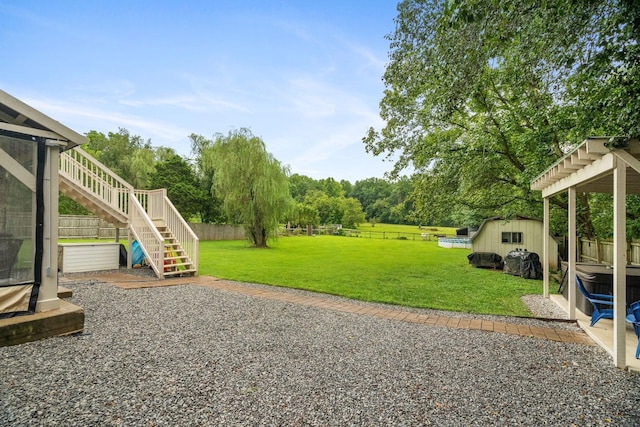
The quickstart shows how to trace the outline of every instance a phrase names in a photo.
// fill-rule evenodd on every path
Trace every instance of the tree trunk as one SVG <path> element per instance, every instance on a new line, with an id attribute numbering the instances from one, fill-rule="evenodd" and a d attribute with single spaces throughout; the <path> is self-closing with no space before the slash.
<path id="1" fill-rule="evenodd" d="M 579 204 L 579 208 L 577 214 L 577 222 L 579 226 L 580 234 L 584 237 L 591 239 L 595 237 L 595 230 L 592 221 L 590 206 L 588 196 L 588 194 L 581 192 L 577 194 Z"/>

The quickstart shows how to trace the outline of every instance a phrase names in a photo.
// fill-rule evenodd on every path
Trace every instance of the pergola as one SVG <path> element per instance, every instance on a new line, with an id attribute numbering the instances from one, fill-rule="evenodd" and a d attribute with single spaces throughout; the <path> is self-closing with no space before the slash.
<path id="1" fill-rule="evenodd" d="M 0 89 L 0 259 L 0 319 L 19 315 L 58 310 L 61 303 L 57 296 L 58 155 L 60 151 L 85 143 L 86 138 L 3 91 Z"/>
<path id="2" fill-rule="evenodd" d="M 626 238 L 626 194 L 640 194 L 640 142 L 635 139 L 612 137 L 590 137 L 531 182 L 531 188 L 542 192 L 544 203 L 544 252 L 543 259 L 544 281 L 544 296 L 549 298 L 549 198 L 564 191 L 568 191 L 568 306 L 570 319 L 576 320 L 576 288 L 575 283 L 577 251 L 576 220 L 576 192 L 595 193 L 613 193 L 613 229 L 614 259 L 613 263 L 614 325 L 613 355 L 615 367 L 626 368 L 626 284 L 627 249 Z"/>

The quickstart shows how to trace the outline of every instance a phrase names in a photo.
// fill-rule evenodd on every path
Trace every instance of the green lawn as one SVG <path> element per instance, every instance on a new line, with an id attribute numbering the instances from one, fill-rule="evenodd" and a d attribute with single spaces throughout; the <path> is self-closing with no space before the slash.
<path id="1" fill-rule="evenodd" d="M 469 266 L 466 256 L 470 250 L 440 248 L 434 241 L 384 239 L 369 239 L 335 236 L 297 237 L 283 237 L 272 243 L 270 249 L 253 249 L 245 241 L 200 241 L 200 275 L 209 275 L 227 279 L 295 288 L 337 295 L 355 299 L 416 307 L 487 314 L 529 316 L 528 311 L 519 298 L 524 294 L 542 294 L 542 282 L 506 275 L 499 271 L 477 269 Z"/>
<path id="2" fill-rule="evenodd" d="M 365 231 L 396 233 L 412 233 L 419 234 L 426 233 L 437 234 L 456 235 L 456 228 L 450 227 L 421 226 L 411 225 L 388 224 L 382 223 L 378 223 L 374 225 L 370 223 L 365 223 L 357 227 L 358 230 Z"/>

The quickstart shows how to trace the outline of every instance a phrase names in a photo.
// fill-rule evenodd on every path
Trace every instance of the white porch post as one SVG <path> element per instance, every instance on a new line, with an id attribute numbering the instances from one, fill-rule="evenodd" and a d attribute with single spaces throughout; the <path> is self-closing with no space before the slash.
<path id="1" fill-rule="evenodd" d="M 626 266 L 627 262 L 626 249 L 626 164 L 621 161 L 617 161 L 616 166 L 613 171 L 613 192 L 614 242 L 613 265 L 614 321 L 614 362 L 616 367 L 621 368 L 626 368 L 626 325 L 625 321 L 626 313 Z"/>
<path id="2" fill-rule="evenodd" d="M 41 282 L 38 299 L 36 306 L 36 311 L 39 312 L 53 310 L 59 308 L 60 302 L 57 296 L 58 276 L 57 277 L 58 217 L 58 165 L 59 147 L 54 143 L 47 143 L 44 176 L 44 202 L 45 206 L 44 219 L 43 253 L 42 258 Z"/>
<path id="3" fill-rule="evenodd" d="M 575 278 L 576 272 L 576 256 L 577 258 L 576 247 L 577 232 L 576 223 L 576 190 L 574 186 L 568 188 L 568 234 L 569 238 L 568 247 L 568 266 L 567 283 L 569 311 L 569 320 L 576 320 L 576 282 Z"/>
<path id="4" fill-rule="evenodd" d="M 550 247 L 549 249 L 550 242 L 549 233 L 550 229 L 549 220 L 549 201 L 548 197 L 544 197 L 543 200 L 544 213 L 543 216 L 543 298 L 549 298 L 549 275 L 550 277 L 549 265 Z"/>

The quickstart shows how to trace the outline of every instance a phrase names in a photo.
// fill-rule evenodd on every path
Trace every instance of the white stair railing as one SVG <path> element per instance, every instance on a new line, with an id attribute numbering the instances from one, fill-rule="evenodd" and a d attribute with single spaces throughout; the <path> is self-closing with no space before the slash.
<path id="1" fill-rule="evenodd" d="M 183 218 L 179 213 L 168 197 L 164 196 L 164 216 L 167 226 L 174 236 L 189 259 L 196 274 L 198 269 L 199 243 L 199 239 Z"/>
<path id="2" fill-rule="evenodd" d="M 199 239 L 186 222 L 166 195 L 166 189 L 161 189 L 157 190 L 134 190 L 137 199 L 142 205 L 152 221 L 156 221 L 160 220 L 171 232 L 189 259 L 194 269 L 197 270 L 198 263 Z"/>
<path id="3" fill-rule="evenodd" d="M 163 277 L 164 251 L 164 239 L 157 229 L 153 222 L 147 214 L 142 205 L 132 193 L 129 204 L 130 208 L 130 229 L 135 238 L 139 243 L 150 265 L 158 277 Z"/>

